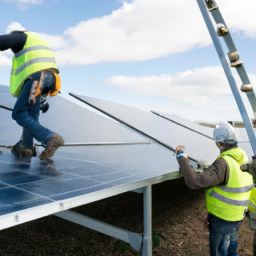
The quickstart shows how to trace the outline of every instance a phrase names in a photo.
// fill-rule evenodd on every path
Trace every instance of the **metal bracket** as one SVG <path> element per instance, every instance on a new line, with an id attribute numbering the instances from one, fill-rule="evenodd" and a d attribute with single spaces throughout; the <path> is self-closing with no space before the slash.
<path id="1" fill-rule="evenodd" d="M 140 194 L 144 193 L 145 189 L 145 187 L 141 187 L 143 188 L 139 188 L 131 191 L 139 194 Z"/>
<path id="2" fill-rule="evenodd" d="M 218 9 L 218 6 L 215 6 L 213 7 L 209 9 L 208 8 L 208 12 L 210 12 L 216 9 Z"/>
<path id="3" fill-rule="evenodd" d="M 140 252 L 141 251 L 142 243 L 142 236 L 138 234 L 124 230 L 108 224 L 77 213 L 67 210 L 68 211 L 64 211 L 53 214 L 56 216 L 75 223 L 91 229 L 99 232 L 113 237 L 121 240 L 130 244 L 135 250 Z"/>
<path id="4" fill-rule="evenodd" d="M 54 215 L 56 216 L 83 226 L 99 232 L 113 237 L 121 240 L 128 243 L 137 251 L 142 253 L 142 256 L 152 256 L 152 186 L 148 184 L 148 186 L 133 190 L 132 192 L 143 193 L 144 215 L 144 229 L 143 236 L 114 226 L 91 218 L 68 210 L 55 213 Z"/>

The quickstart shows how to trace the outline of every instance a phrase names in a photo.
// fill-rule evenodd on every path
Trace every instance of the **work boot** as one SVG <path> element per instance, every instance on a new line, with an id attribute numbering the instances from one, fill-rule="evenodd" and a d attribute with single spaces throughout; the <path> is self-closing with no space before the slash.
<path id="1" fill-rule="evenodd" d="M 63 139 L 60 135 L 56 134 L 55 133 L 52 137 L 46 144 L 45 150 L 43 151 L 39 157 L 42 161 L 46 160 L 54 155 L 55 152 L 59 147 L 60 146 L 64 144 L 64 140 Z"/>
<path id="2" fill-rule="evenodd" d="M 13 147 L 11 151 L 12 153 L 21 157 L 25 157 L 23 158 L 27 157 L 31 158 L 33 155 L 34 154 L 32 149 L 24 148 L 20 148 L 16 146 L 13 146 Z"/>

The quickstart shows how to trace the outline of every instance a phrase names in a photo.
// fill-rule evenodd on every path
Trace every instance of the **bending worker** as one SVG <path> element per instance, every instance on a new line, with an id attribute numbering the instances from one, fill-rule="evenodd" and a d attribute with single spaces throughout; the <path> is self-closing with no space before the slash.
<path id="1" fill-rule="evenodd" d="M 54 54 L 47 43 L 39 38 L 33 33 L 25 31 L 14 31 L 9 34 L 0 36 L 0 50 L 3 51 L 8 49 L 12 50 L 14 54 L 10 82 L 10 91 L 13 96 L 18 97 L 13 110 L 12 117 L 19 125 L 23 127 L 23 132 L 20 141 L 13 146 L 13 152 L 25 157 L 31 157 L 36 154 L 33 149 L 33 138 L 42 143 L 42 145 L 46 146 L 44 151 L 39 155 L 40 160 L 45 160 L 54 155 L 59 146 L 63 145 L 64 141 L 61 136 L 44 127 L 38 122 L 41 103 L 45 100 L 48 95 L 53 96 L 59 92 L 60 86 L 60 80 L 58 75 L 59 71 L 56 63 Z"/>
<path id="2" fill-rule="evenodd" d="M 220 150 L 220 154 L 213 164 L 205 168 L 203 172 L 195 172 L 191 166 L 187 157 L 184 151 L 184 146 L 177 146 L 176 150 L 177 158 L 179 164 L 187 186 L 192 189 L 206 188 L 206 205 L 208 213 L 210 255 L 215 256 L 238 255 L 236 251 L 238 246 L 238 232 L 243 220 L 250 193 L 254 186 L 252 176 L 248 173 L 240 170 L 240 165 L 248 163 L 248 159 L 246 154 L 242 149 L 237 147 L 238 138 L 234 129 L 228 122 L 221 122 L 215 127 L 213 134 L 214 139 L 217 146 Z"/>

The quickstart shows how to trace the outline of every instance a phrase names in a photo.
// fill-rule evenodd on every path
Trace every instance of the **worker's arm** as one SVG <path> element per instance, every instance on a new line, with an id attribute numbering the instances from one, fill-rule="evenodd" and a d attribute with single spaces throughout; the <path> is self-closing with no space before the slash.
<path id="1" fill-rule="evenodd" d="M 203 172 L 195 172 L 193 168 L 191 166 L 188 159 L 185 154 L 181 154 L 184 155 L 178 158 L 177 154 L 177 159 L 180 166 L 181 171 L 185 180 L 187 186 L 191 189 L 209 188 L 212 187 L 216 185 L 223 184 L 223 185 L 227 183 L 229 178 L 229 168 L 227 163 L 225 159 L 221 158 L 217 160 L 211 165 L 207 168 L 206 169 L 205 167 Z"/>
<path id="2" fill-rule="evenodd" d="M 4 51 L 8 49 L 11 49 L 14 53 L 18 52 L 23 49 L 23 48 L 25 44 L 27 39 L 27 35 L 26 34 L 21 32 L 22 33 L 16 33 L 12 34 L 2 35 L 0 37 L 0 51 Z"/>

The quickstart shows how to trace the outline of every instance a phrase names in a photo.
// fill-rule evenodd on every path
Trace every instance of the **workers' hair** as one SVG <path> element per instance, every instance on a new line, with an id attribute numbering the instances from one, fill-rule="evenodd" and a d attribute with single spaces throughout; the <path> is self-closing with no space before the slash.
<path id="1" fill-rule="evenodd" d="M 27 32 L 27 30 L 15 30 L 10 32 L 12 33 L 10 34 L 21 33 Z"/>

